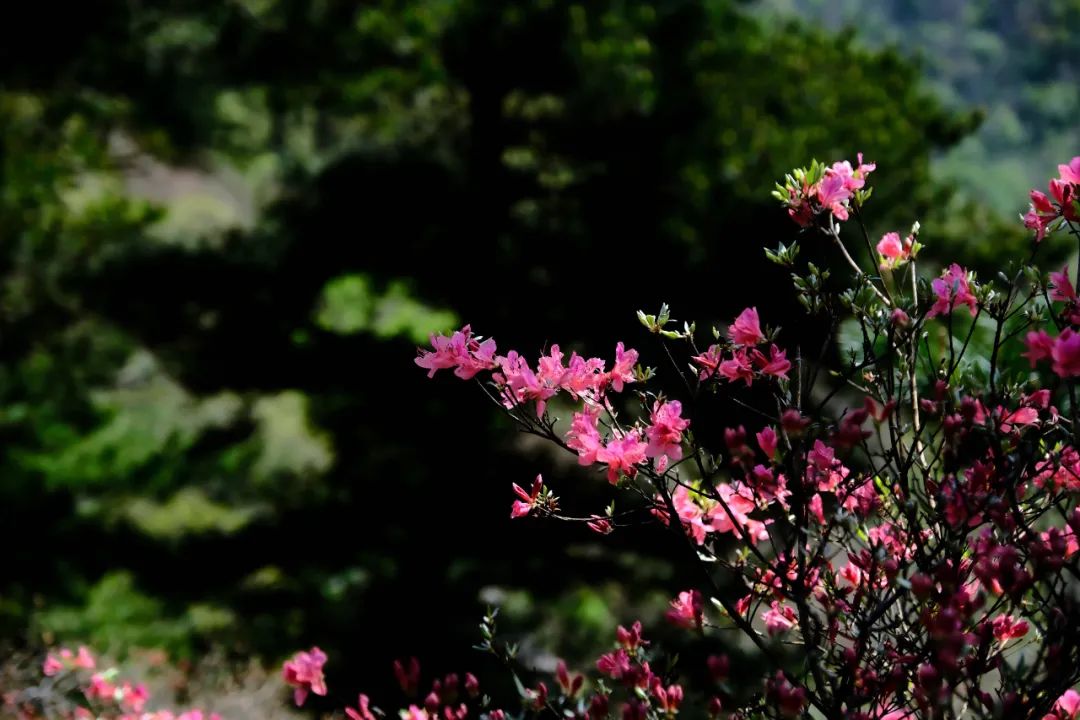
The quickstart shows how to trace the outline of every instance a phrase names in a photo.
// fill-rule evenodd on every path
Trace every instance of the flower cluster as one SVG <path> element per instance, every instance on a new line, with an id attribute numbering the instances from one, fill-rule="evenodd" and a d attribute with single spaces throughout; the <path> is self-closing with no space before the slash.
<path id="1" fill-rule="evenodd" d="M 784 185 L 778 184 L 773 194 L 784 203 L 791 218 L 804 227 L 811 225 L 816 217 L 827 212 L 838 221 L 848 221 L 852 200 L 860 204 L 870 195 L 861 192 L 868 176 L 877 166 L 873 163 L 865 163 L 860 152 L 854 166 L 848 161 L 840 161 L 827 166 L 814 161 L 808 169 L 801 168 L 786 176 Z"/>
<path id="2" fill-rule="evenodd" d="M 197 708 L 177 713 L 168 709 L 149 709 L 151 697 L 145 685 L 120 676 L 120 671 L 114 667 L 105 667 L 89 648 L 81 646 L 75 651 L 65 647 L 47 654 L 41 666 L 42 683 L 38 686 L 3 693 L 0 710 L 9 711 L 20 720 L 35 720 L 54 717 L 66 720 L 220 720 L 219 716 Z"/>
<path id="3" fill-rule="evenodd" d="M 1059 165 L 1059 177 L 1049 181 L 1050 196 L 1034 189 L 1030 192 L 1031 204 L 1028 213 L 1022 217 L 1026 227 L 1036 231 L 1036 241 L 1040 241 L 1049 233 L 1064 225 L 1072 227 L 1071 223 L 1080 222 L 1080 156 L 1072 158 L 1069 163 Z"/>

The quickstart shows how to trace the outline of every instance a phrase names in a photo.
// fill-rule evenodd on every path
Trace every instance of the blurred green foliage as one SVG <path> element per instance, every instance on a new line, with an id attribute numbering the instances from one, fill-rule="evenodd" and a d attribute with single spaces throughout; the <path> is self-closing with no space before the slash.
<path id="1" fill-rule="evenodd" d="M 977 107 L 984 118 L 980 129 L 947 152 L 936 165 L 935 177 L 959 185 L 993 209 L 1011 216 L 1026 209 L 1026 191 L 1033 186 L 1042 190 L 1058 164 L 1074 156 L 1080 147 L 1080 92 L 1080 73 L 1076 59 L 1080 49 L 1080 3 L 1075 0 L 753 0 L 752 5 L 769 18 L 800 16 L 845 33 L 856 31 L 864 44 L 895 46 L 899 51 L 918 60 L 930 87 L 949 107 Z"/>
<path id="2" fill-rule="evenodd" d="M 622 336 L 634 343 L 633 309 L 670 300 L 682 318 L 721 319 L 785 278 L 767 268 L 760 249 L 794 230 L 767 194 L 775 178 L 811 157 L 875 159 L 874 227 L 893 229 L 923 218 L 926 243 L 990 265 L 1020 239 L 983 207 L 955 199 L 932 177 L 930 160 L 976 127 L 977 117 L 942 106 L 899 52 L 871 50 L 848 38 L 790 23 L 761 23 L 727 0 L 596 1 L 383 0 L 358 4 L 329 0 L 170 0 L 71 5 L 61 23 L 46 4 L 32 6 L 25 30 L 0 49 L 0 434 L 0 534 L 20 551 L 0 581 L 0 632 L 17 637 L 30 624 L 47 634 L 102 643 L 117 654 L 130 646 L 161 645 L 183 655 L 216 641 L 235 651 L 280 656 L 302 642 L 331 649 L 342 671 L 367 672 L 409 652 L 448 665 L 470 645 L 484 586 L 527 600 L 517 620 L 547 629 L 541 643 L 582 653 L 635 613 L 655 618 L 671 593 L 672 567 L 655 568 L 666 541 L 648 533 L 627 538 L 631 562 L 612 562 L 595 537 L 581 554 L 579 530 L 508 523 L 509 483 L 544 469 L 555 486 L 570 481 L 599 508 L 608 501 L 606 485 L 519 443 L 479 395 L 440 382 L 436 390 L 411 363 L 412 346 L 464 319 L 531 352 L 555 339 L 599 355 Z M 815 337 L 813 324 L 794 324 L 795 303 L 774 292 L 757 302 L 772 323 L 792 326 L 790 341 Z"/>

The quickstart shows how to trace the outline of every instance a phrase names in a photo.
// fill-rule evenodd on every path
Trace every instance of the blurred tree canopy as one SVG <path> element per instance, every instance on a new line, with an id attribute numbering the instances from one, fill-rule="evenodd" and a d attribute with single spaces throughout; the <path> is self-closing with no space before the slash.
<path id="1" fill-rule="evenodd" d="M 975 116 L 943 108 L 903 57 L 793 23 L 761 23 L 727 0 L 506 0 L 227 0 L 101 1 L 66 5 L 30 4 L 0 44 L 0 434 L 0 535 L 16 551 L 0 579 L 0 628 L 8 638 L 35 632 L 92 640 L 115 651 L 156 642 L 183 656 L 214 643 L 275 658 L 299 644 L 317 642 L 334 653 L 336 672 L 366 673 L 377 690 L 390 658 L 413 652 L 446 667 L 466 655 L 483 601 L 503 602 L 509 617 L 542 624 L 539 645 L 573 655 L 635 613 L 654 613 L 668 598 L 670 567 L 653 560 L 665 539 L 642 531 L 634 554 L 618 555 L 593 536 L 508 519 L 509 485 L 544 470 L 551 485 L 590 482 L 602 504 L 607 484 L 522 442 L 465 384 L 428 382 L 411 361 L 415 344 L 464 320 L 527 352 L 555 342 L 607 356 L 618 337 L 641 344 L 632 311 L 670 301 L 679 319 L 722 320 L 753 300 L 790 343 L 813 340 L 821 329 L 794 319 L 784 274 L 766 266 L 761 247 L 793 236 L 793 226 L 767 195 L 775 178 L 811 158 L 867 157 L 877 162 L 874 227 L 899 230 L 923 218 L 926 241 L 991 264 L 1008 242 L 981 243 L 955 231 L 948 190 L 930 178 L 930 159 L 975 128 Z M 987 232 L 1003 232 L 994 215 L 969 204 L 965 211 Z"/>
<path id="2" fill-rule="evenodd" d="M 783 0 L 752 0 L 751 4 L 773 23 L 777 17 L 801 16 L 842 32 L 856 31 L 865 42 L 894 44 L 898 51 L 918 58 L 930 88 L 948 107 L 977 107 L 985 119 L 978 131 L 946 153 L 937 167 L 940 178 L 956 184 L 999 211 L 1011 214 L 1026 209 L 1026 190 L 1031 187 L 1043 188 L 1054 167 L 1074 156 L 1080 144 L 1080 74 L 1076 60 L 1080 47 L 1080 2 L 1074 0 Z"/>

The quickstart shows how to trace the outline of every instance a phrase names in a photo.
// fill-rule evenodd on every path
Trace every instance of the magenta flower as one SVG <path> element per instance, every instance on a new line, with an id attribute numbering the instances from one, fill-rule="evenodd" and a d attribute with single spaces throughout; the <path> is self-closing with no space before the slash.
<path id="1" fill-rule="evenodd" d="M 647 457 L 658 459 L 657 466 L 661 473 L 666 467 L 668 459 L 675 461 L 682 459 L 682 434 L 689 425 L 689 421 L 681 417 L 682 406 L 679 401 L 662 402 L 658 401 L 653 406 L 651 417 L 651 424 L 646 428 L 645 433 L 648 440 L 648 446 L 646 452 Z"/>
<path id="2" fill-rule="evenodd" d="M 1031 367 L 1035 367 L 1037 361 L 1051 357 L 1054 346 L 1054 339 L 1043 330 L 1034 331 L 1028 332 L 1025 338 L 1025 343 L 1027 348 L 1027 352 L 1021 355 L 1029 360 Z"/>
<path id="3" fill-rule="evenodd" d="M 637 471 L 636 465 L 645 460 L 647 444 L 641 440 L 637 430 L 633 430 L 620 437 L 613 439 L 597 452 L 596 458 L 598 462 L 608 464 L 607 476 L 609 481 L 613 485 L 618 483 L 620 475 L 635 476 Z"/>
<path id="4" fill-rule="evenodd" d="M 775 635 L 785 633 L 794 627 L 797 621 L 795 611 L 789 606 L 780 604 L 779 601 L 773 600 L 768 611 L 764 613 L 763 618 L 769 635 Z"/>
<path id="5" fill-rule="evenodd" d="M 755 307 L 748 307 L 740 313 L 728 330 L 729 337 L 736 345 L 751 346 L 757 345 L 764 341 L 765 337 L 761 329 L 758 313 Z"/>
<path id="6" fill-rule="evenodd" d="M 672 495 L 672 501 L 680 522 L 696 543 L 700 545 L 704 543 L 707 534 L 713 530 L 706 517 L 705 511 L 694 501 L 690 491 L 687 487 L 680 485 Z"/>
<path id="7" fill-rule="evenodd" d="M 369 708 L 370 701 L 368 696 L 361 693 L 358 698 L 358 703 L 357 708 L 345 707 L 345 714 L 352 720 L 376 720 L 376 718 Z"/>
<path id="8" fill-rule="evenodd" d="M 748 352 L 745 348 L 738 348 L 730 359 L 723 361 L 719 364 L 719 373 L 730 382 L 734 382 L 743 379 L 748 387 L 753 383 L 753 370 Z"/>
<path id="9" fill-rule="evenodd" d="M 898 233 L 894 232 L 884 234 L 876 247 L 879 257 L 879 265 L 881 269 L 894 269 L 910 260 L 914 243 L 913 239 L 910 235 L 902 241 Z"/>
<path id="10" fill-rule="evenodd" d="M 1044 720 L 1048 718 L 1052 720 L 1075 720 L 1080 714 L 1080 693 L 1071 689 L 1065 692 L 1055 703 L 1054 708 L 1054 714 L 1045 716 Z"/>
<path id="11" fill-rule="evenodd" d="M 1029 632 L 1029 626 L 1028 622 L 1013 617 L 1008 615 L 1000 615 L 992 619 L 992 628 L 995 639 L 1004 644 L 1014 639 L 1018 639 L 1023 637 Z"/>
<path id="12" fill-rule="evenodd" d="M 323 673 L 323 667 L 327 660 L 327 656 L 317 647 L 312 647 L 308 652 L 301 651 L 296 653 L 291 660 L 285 662 L 283 666 L 283 678 L 286 683 L 294 687 L 294 700 L 297 706 L 302 706 L 310 692 L 323 697 L 328 693 Z"/>
<path id="13" fill-rule="evenodd" d="M 700 628 L 703 622 L 704 600 L 700 591 L 694 589 L 680 592 L 676 599 L 670 601 L 670 607 L 664 617 L 674 625 L 686 629 Z"/>
<path id="14" fill-rule="evenodd" d="M 847 202 L 852 194 L 847 182 L 843 176 L 831 172 L 825 176 L 816 187 L 816 194 L 819 202 L 823 207 L 831 212 L 836 219 L 846 221 L 849 217 Z"/>
<path id="15" fill-rule="evenodd" d="M 418 350 L 418 357 L 414 360 L 418 366 L 429 370 L 428 377 L 432 378 L 439 369 L 455 368 L 455 375 L 463 379 L 470 379 L 480 371 L 493 368 L 496 345 L 494 339 L 488 339 L 481 342 L 479 338 L 473 336 L 470 325 L 466 325 L 450 337 L 432 334 L 431 339 L 433 351 Z"/>
<path id="16" fill-rule="evenodd" d="M 1030 194 L 1031 202 L 1029 210 L 1023 217 L 1025 227 L 1036 231 L 1036 242 L 1041 241 L 1047 233 L 1049 227 L 1059 215 L 1058 209 L 1053 205 L 1045 194 L 1033 189 Z"/>
<path id="17" fill-rule="evenodd" d="M 513 490 L 520 499 L 512 504 L 511 515 L 511 519 L 522 517 L 528 515 L 535 506 L 543 488 L 543 484 L 542 475 L 538 474 L 535 479 L 532 485 L 531 492 L 527 492 L 514 482 L 512 485 Z"/>
<path id="18" fill-rule="evenodd" d="M 692 362 L 700 367 L 699 379 L 703 381 L 708 379 L 716 374 L 722 361 L 722 354 L 720 345 L 713 344 L 709 347 L 706 352 L 691 358 Z"/>
<path id="19" fill-rule="evenodd" d="M 1064 183 L 1080 186 L 1080 155 L 1071 159 L 1068 164 L 1060 164 L 1058 167 L 1060 180 Z"/>
<path id="20" fill-rule="evenodd" d="M 1080 335 L 1069 328 L 1064 328 L 1054 343 L 1050 355 L 1053 371 L 1063 378 L 1080 376 Z"/>
<path id="21" fill-rule="evenodd" d="M 776 455 L 777 445 L 778 441 L 776 432 L 771 426 L 767 426 L 759 432 L 755 436 L 761 449 L 769 460 L 774 460 Z"/>
<path id="22" fill-rule="evenodd" d="M 781 379 L 787 379 L 787 374 L 791 367 L 791 363 L 786 357 L 786 352 L 782 350 L 774 344 L 769 347 L 769 357 L 767 358 L 758 350 L 753 350 L 751 356 L 760 373 L 768 375 Z"/>
<path id="23" fill-rule="evenodd" d="M 1068 268 L 1066 265 L 1061 272 L 1053 272 L 1049 273 L 1050 281 L 1049 285 L 1050 291 L 1050 299 L 1054 301 L 1067 302 L 1075 302 L 1077 299 L 1077 294 L 1068 276 Z"/>
<path id="24" fill-rule="evenodd" d="M 616 357 L 615 364 L 609 375 L 612 386 L 616 392 L 622 392 L 625 383 L 631 383 L 635 382 L 633 369 L 638 360 L 638 353 L 635 349 L 625 350 L 623 342 L 618 342 L 616 348 Z"/>
<path id="25" fill-rule="evenodd" d="M 586 466 L 596 463 L 598 454 L 603 447 L 603 442 L 597 427 L 600 411 L 600 407 L 586 406 L 583 411 L 574 413 L 570 431 L 566 435 L 567 446 L 578 453 L 579 459 L 579 464 Z"/>
<path id="26" fill-rule="evenodd" d="M 950 313 L 959 305 L 967 305 L 972 316 L 976 314 L 977 301 L 970 289 L 967 273 L 959 264 L 953 263 L 941 276 L 932 281 L 932 289 L 937 299 L 927 314 L 927 318 Z"/>

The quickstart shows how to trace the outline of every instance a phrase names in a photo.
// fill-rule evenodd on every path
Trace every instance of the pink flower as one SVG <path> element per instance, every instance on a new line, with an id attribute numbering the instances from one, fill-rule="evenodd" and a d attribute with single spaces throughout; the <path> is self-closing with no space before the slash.
<path id="1" fill-rule="evenodd" d="M 1080 334 L 1076 333 L 1070 328 L 1065 328 L 1059 335 L 1054 344 L 1050 354 L 1053 371 L 1062 378 L 1080 376 Z"/>
<path id="2" fill-rule="evenodd" d="M 932 288 L 937 300 L 927 314 L 928 318 L 943 314 L 948 314 L 959 305 L 966 304 L 972 316 L 976 314 L 977 301 L 970 289 L 966 271 L 954 262 L 942 276 L 932 281 Z"/>
<path id="3" fill-rule="evenodd" d="M 490 339 L 481 342 L 479 338 L 473 336 L 470 326 L 466 325 L 459 331 L 448 337 L 433 334 L 430 339 L 434 350 L 429 352 L 418 348 L 418 357 L 414 360 L 418 366 L 429 370 L 428 377 L 432 378 L 439 369 L 455 368 L 455 375 L 463 379 L 470 379 L 480 371 L 493 368 L 496 345 L 494 340 Z"/>
<path id="4" fill-rule="evenodd" d="M 677 598 L 671 601 L 669 610 L 665 614 L 666 619 L 674 625 L 687 629 L 698 628 L 702 627 L 704 603 L 702 594 L 696 589 L 680 592 Z"/>
<path id="5" fill-rule="evenodd" d="M 506 356 L 495 357 L 499 372 L 493 374 L 493 378 L 501 387 L 503 394 L 503 403 L 508 409 L 530 400 L 535 400 L 537 417 L 542 417 L 548 400 L 558 393 L 558 387 L 552 387 L 541 381 L 540 377 L 530 368 L 526 359 L 515 351 L 511 350 Z"/>
<path id="6" fill-rule="evenodd" d="M 352 720 L 376 720 L 376 718 L 369 708 L 370 701 L 367 695 L 360 693 L 358 699 L 358 704 L 356 709 L 349 707 L 344 708 L 346 715 Z"/>
<path id="7" fill-rule="evenodd" d="M 1055 702 L 1054 709 L 1057 718 L 1064 720 L 1075 720 L 1080 713 L 1080 693 L 1074 690 L 1068 690 Z M 1053 714 L 1045 717 L 1054 718 Z"/>
<path id="8" fill-rule="evenodd" d="M 713 344 L 709 347 L 706 352 L 691 358 L 692 362 L 700 367 L 699 380 L 706 380 L 716 374 L 722 361 L 721 346 Z"/>
<path id="9" fill-rule="evenodd" d="M 767 426 L 759 432 L 755 436 L 761 449 L 769 460 L 774 460 L 776 455 L 778 438 L 775 431 L 771 426 Z"/>
<path id="10" fill-rule="evenodd" d="M 730 382 L 734 382 L 740 379 L 744 380 L 747 386 L 751 385 L 753 381 L 753 370 L 749 360 L 749 356 L 745 348 L 740 348 L 736 350 L 731 359 L 721 362 L 719 366 L 719 372 Z"/>
<path id="11" fill-rule="evenodd" d="M 824 514 L 822 498 L 820 493 L 815 493 L 811 498 L 808 504 L 808 507 L 811 514 L 820 525 L 825 525 L 826 522 Z"/>
<path id="12" fill-rule="evenodd" d="M 1023 219 L 1025 227 L 1036 231 L 1036 242 L 1041 241 L 1047 232 L 1048 228 L 1059 215 L 1058 209 L 1053 205 L 1045 194 L 1033 189 L 1030 194 L 1031 204 L 1028 213 L 1024 215 Z"/>
<path id="13" fill-rule="evenodd" d="M 713 530 L 706 518 L 704 510 L 694 502 L 691 492 L 687 487 L 681 485 L 673 492 L 672 501 L 680 522 L 697 544 L 703 544 L 708 533 Z"/>
<path id="14" fill-rule="evenodd" d="M 602 674 L 612 679 L 616 680 L 621 678 L 626 674 L 630 672 L 631 668 L 629 655 L 625 649 L 621 648 L 613 652 L 603 655 L 597 660 L 596 666 L 598 671 Z"/>
<path id="15" fill-rule="evenodd" d="M 616 348 L 616 357 L 615 364 L 609 375 L 613 387 L 616 392 L 622 392 L 625 383 L 631 383 L 635 382 L 633 369 L 638 360 L 638 354 L 636 350 L 625 350 L 622 342 L 618 342 Z"/>
<path id="16" fill-rule="evenodd" d="M 1080 155 L 1071 159 L 1068 164 L 1060 164 L 1058 167 L 1060 180 L 1064 183 L 1075 185 L 1080 185 Z"/>
<path id="17" fill-rule="evenodd" d="M 609 519 L 598 515 L 592 515 L 590 520 L 586 524 L 590 529 L 599 534 L 604 535 L 610 534 L 613 530 L 613 527 Z"/>
<path id="18" fill-rule="evenodd" d="M 591 358 L 587 360 L 573 352 L 559 387 L 568 392 L 576 399 L 588 395 L 594 398 L 599 394 L 605 378 L 604 370 L 605 366 L 605 361 L 599 358 Z"/>
<path id="19" fill-rule="evenodd" d="M 520 499 L 512 504 L 511 519 L 522 517 L 528 515 L 535 506 L 543 487 L 542 475 L 538 474 L 535 479 L 531 489 L 531 493 L 527 492 L 516 483 L 512 484 L 513 491 Z"/>
<path id="20" fill-rule="evenodd" d="M 64 665 L 56 656 L 49 652 L 43 664 L 42 671 L 45 676 L 50 677 L 55 675 L 64 670 Z"/>
<path id="21" fill-rule="evenodd" d="M 574 413 L 570 430 L 566 436 L 567 446 L 578 453 L 579 464 L 587 466 L 597 462 L 597 457 L 603 446 L 602 439 L 597 428 L 598 417 L 601 411 L 599 407 L 593 406 L 586 406 L 583 411 Z"/>
<path id="22" fill-rule="evenodd" d="M 88 699 L 93 699 L 112 700 L 115 698 L 116 688 L 114 684 L 107 680 L 105 676 L 100 673 L 95 673 L 91 678 L 89 684 L 84 693 Z"/>
<path id="23" fill-rule="evenodd" d="M 681 444 L 683 431 L 689 426 L 689 421 L 681 417 L 682 404 L 678 401 L 661 402 L 657 401 L 653 407 L 651 415 L 651 425 L 646 428 L 645 433 L 648 440 L 646 455 L 650 458 L 658 458 L 657 468 L 662 472 L 666 468 L 667 459 L 677 461 L 682 458 L 682 449 Z"/>
<path id="24" fill-rule="evenodd" d="M 816 193 L 818 200 L 823 207 L 831 212 L 836 219 L 846 221 L 849 217 L 847 202 L 852 194 L 844 177 L 838 174 L 827 174 L 819 183 L 816 188 Z"/>
<path id="25" fill-rule="evenodd" d="M 769 701 L 776 704 L 784 718 L 796 718 L 802 716 L 807 701 L 805 689 L 801 687 L 797 688 L 788 681 L 783 672 L 778 670 L 773 678 L 769 679 L 766 684 L 766 696 Z"/>
<path id="26" fill-rule="evenodd" d="M 1043 330 L 1028 332 L 1025 339 L 1025 343 L 1027 347 L 1027 352 L 1021 355 L 1029 360 L 1031 367 L 1035 367 L 1037 361 L 1051 357 L 1054 346 L 1054 339 Z"/>
<path id="27" fill-rule="evenodd" d="M 766 359 L 763 353 L 755 349 L 751 352 L 755 364 L 760 372 L 765 375 L 770 375 L 782 379 L 787 379 L 787 374 L 791 367 L 791 363 L 786 357 L 786 352 L 782 350 L 774 344 L 769 348 L 770 356 Z"/>
<path id="28" fill-rule="evenodd" d="M 901 308 L 897 307 L 891 312 L 890 319 L 893 324 L 901 328 L 905 328 L 909 326 L 911 322 L 910 316 Z"/>
<path id="29" fill-rule="evenodd" d="M 764 614 L 763 618 L 768 633 L 773 636 L 780 634 L 785 633 L 794 627 L 796 623 L 796 617 L 794 609 L 788 606 L 780 604 L 779 601 L 773 600 L 770 606 L 771 609 Z"/>
<path id="30" fill-rule="evenodd" d="M 883 269 L 895 269 L 910 259 L 913 246 L 913 238 L 909 236 L 903 242 L 897 232 L 889 232 L 884 235 L 876 246 L 879 256 L 879 266 Z"/>
<path id="31" fill-rule="evenodd" d="M 1029 632 L 1029 625 L 1026 621 L 1007 615 L 999 615 L 992 620 L 992 626 L 994 637 L 1003 644 L 1008 642 L 1013 639 L 1018 639 L 1023 637 Z"/>
<path id="32" fill-rule="evenodd" d="M 729 336 L 736 345 L 752 346 L 763 342 L 765 337 L 761 330 L 758 313 L 755 307 L 750 307 L 743 310 L 728 329 Z"/>
<path id="33" fill-rule="evenodd" d="M 636 465 L 645 460 L 647 443 L 641 441 L 637 430 L 632 430 L 621 437 L 615 438 L 606 444 L 596 455 L 597 461 L 608 465 L 607 475 L 609 482 L 614 485 L 618 483 L 620 475 L 635 476 L 637 471 Z"/>
<path id="34" fill-rule="evenodd" d="M 1050 278 L 1050 299 L 1054 301 L 1067 302 L 1075 302 L 1077 299 L 1077 295 L 1068 275 L 1068 268 L 1066 265 L 1061 272 L 1052 272 L 1049 274 Z"/>
<path id="35" fill-rule="evenodd" d="M 328 658 L 318 647 L 312 647 L 308 652 L 301 651 L 296 653 L 291 660 L 285 662 L 283 668 L 283 679 L 288 684 L 294 686 L 294 700 L 297 706 L 302 706 L 310 691 L 323 697 L 328 693 L 322 669 Z"/>

